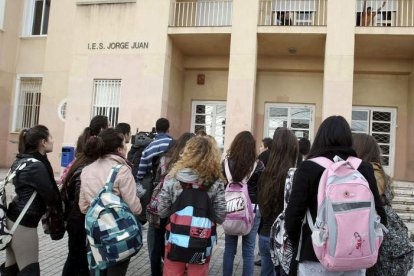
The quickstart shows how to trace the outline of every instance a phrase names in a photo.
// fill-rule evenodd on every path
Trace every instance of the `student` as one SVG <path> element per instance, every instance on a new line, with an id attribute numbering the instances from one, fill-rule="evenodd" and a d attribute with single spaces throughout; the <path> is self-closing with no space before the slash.
<path id="1" fill-rule="evenodd" d="M 366 0 L 364 0 L 363 11 L 362 9 L 361 17 L 361 21 L 359 25 L 360 26 L 374 26 L 376 25 L 375 20 L 377 13 L 380 13 L 382 8 L 386 5 L 386 1 L 383 1 L 382 6 L 378 8 L 376 12 L 373 12 L 371 7 L 366 8 Z"/>
<path id="2" fill-rule="evenodd" d="M 215 225 L 223 223 L 226 213 L 226 204 L 224 196 L 224 183 L 222 177 L 220 165 L 220 154 L 218 149 L 211 139 L 200 137 L 193 137 L 188 141 L 180 158 L 173 166 L 167 177 L 159 197 L 160 201 L 158 208 L 159 215 L 163 218 L 170 217 L 170 223 L 167 227 L 167 242 L 165 250 L 164 271 L 164 276 L 179 276 L 184 275 L 187 262 L 187 276 L 207 276 L 212 252 L 216 237 Z M 206 236 L 205 252 L 193 254 L 192 250 L 186 246 L 192 243 L 192 238 L 202 239 Z M 193 207 L 193 205 L 186 206 L 186 201 L 196 205 L 192 196 L 184 198 L 189 193 L 203 199 L 198 203 L 209 201 L 203 206 Z M 191 215 L 196 215 L 198 219 L 190 221 L 192 231 L 190 235 L 186 222 Z M 202 258 L 201 263 L 197 264 L 190 263 L 190 260 Z M 189 260 L 185 261 L 185 256 L 189 256 Z M 186 235 L 190 238 L 185 239 Z M 180 232 L 179 236 L 176 231 Z"/>
<path id="3" fill-rule="evenodd" d="M 39 260 L 39 240 L 37 232 L 37 227 L 42 216 L 45 214 L 47 206 L 54 206 L 60 199 L 59 192 L 54 177 L 53 170 L 46 154 L 53 151 L 53 139 L 46 127 L 42 125 L 38 125 L 28 129 L 24 129 L 20 132 L 19 139 L 19 153 L 12 165 L 11 169 L 12 171 L 25 162 L 27 166 L 19 172 L 13 180 L 16 194 L 12 201 L 9 205 L 7 211 L 7 226 L 10 230 L 35 190 L 37 194 L 34 199 L 17 228 L 9 245 L 6 249 L 6 254 L 5 271 L 6 275 L 36 275 L 40 275 Z M 36 160 L 28 161 L 31 157 Z"/>
<path id="4" fill-rule="evenodd" d="M 61 192 L 62 196 L 65 200 L 65 218 L 67 222 L 66 228 L 68 235 L 68 255 L 63 269 L 62 276 L 70 276 L 74 275 L 81 276 L 89 276 L 87 253 L 85 223 L 85 215 L 79 210 L 79 197 L 81 184 L 81 174 L 84 167 L 92 163 L 100 156 L 92 149 L 85 147 L 83 152 L 78 153 L 77 157 L 68 172 L 63 182 L 63 186 Z"/>
<path id="5" fill-rule="evenodd" d="M 105 129 L 98 136 L 90 138 L 86 145 L 85 151 L 99 157 L 98 159 L 83 169 L 81 175 L 81 183 L 79 199 L 79 207 L 81 212 L 86 214 L 93 200 L 97 195 L 100 190 L 104 186 L 111 171 L 114 166 L 119 164 L 123 165 L 120 169 L 115 180 L 113 188 L 114 193 L 122 198 L 129 207 L 132 212 L 137 215 L 141 213 L 141 206 L 139 198 L 136 195 L 136 185 L 130 168 L 125 157 L 126 153 L 126 148 L 124 142 L 124 136 L 114 129 Z M 107 275 L 125 275 L 129 264 L 129 259 L 107 269 Z"/>
<path id="6" fill-rule="evenodd" d="M 233 180 L 238 182 L 243 180 L 245 177 L 249 177 L 253 168 L 257 164 L 253 173 L 247 182 L 250 199 L 256 211 L 257 197 L 257 182 L 264 168 L 263 163 L 257 159 L 256 150 L 256 144 L 252 134 L 248 131 L 241 131 L 234 139 L 227 153 L 226 158 L 228 160 L 230 172 Z M 260 221 L 259 216 L 255 216 L 254 224 L 249 234 L 242 237 L 243 272 L 243 276 L 248 276 L 253 275 L 254 263 L 254 251 L 256 240 L 257 231 Z M 233 275 L 233 268 L 234 260 L 237 250 L 238 236 L 225 235 L 225 247 L 223 257 L 223 275 L 228 276 Z M 224 171 L 224 160 L 222 166 Z"/>
<path id="7" fill-rule="evenodd" d="M 388 233 L 384 233 L 384 238 L 380 250 L 377 263 L 371 268 L 367 269 L 367 275 L 373 276 L 388 275 L 407 275 L 410 270 L 413 266 L 414 247 L 410 243 L 407 229 L 404 223 L 398 215 L 393 209 L 391 204 L 393 197 L 391 186 L 392 180 L 385 172 L 382 166 L 380 149 L 376 141 L 372 136 L 365 134 L 353 134 L 353 147 L 359 158 L 370 163 L 373 167 L 378 188 L 387 217 L 388 227 Z"/>
<path id="8" fill-rule="evenodd" d="M 131 137 L 131 128 L 129 124 L 127 123 L 118 123 L 116 127 L 114 128 L 123 134 L 125 138 L 125 142 L 127 145 L 130 141 Z"/>
<path id="9" fill-rule="evenodd" d="M 317 210 L 317 198 L 319 182 L 325 168 L 308 159 L 319 157 L 325 157 L 332 160 L 336 155 L 345 160 L 350 156 L 356 156 L 355 152 L 352 148 L 352 135 L 349 124 L 342 116 L 331 116 L 324 120 L 319 128 L 312 146 L 307 160 L 303 162 L 296 172 L 294 177 L 292 190 L 287 208 L 285 211 L 285 229 L 287 234 L 294 244 L 298 245 L 302 225 L 302 221 L 309 208 L 313 221 L 315 221 Z M 314 252 L 311 236 L 311 231 L 307 223 L 303 227 L 302 242 L 300 246 L 299 275 L 353 275 L 365 275 L 365 270 L 358 270 L 342 272 L 328 272 L 319 262 Z M 363 161 L 357 170 L 365 177 L 368 182 L 375 199 L 375 208 L 381 219 L 382 224 L 386 225 L 386 217 L 378 191 L 374 174 L 372 167 L 369 163 Z"/>
<path id="10" fill-rule="evenodd" d="M 99 115 L 97 115 L 92 118 L 90 122 L 89 127 L 86 127 L 78 138 L 77 141 L 76 146 L 75 157 L 70 164 L 66 167 L 61 176 L 59 183 L 63 183 L 64 179 L 65 179 L 68 172 L 75 161 L 78 155 L 82 154 L 85 148 L 85 146 L 90 137 L 95 136 L 97 136 L 101 131 L 110 127 L 110 122 L 107 116 Z"/>
<path id="11" fill-rule="evenodd" d="M 153 186 L 152 181 L 155 180 L 155 174 L 161 157 L 164 153 L 168 151 L 173 140 L 168 134 L 170 125 L 168 119 L 164 118 L 160 118 L 156 121 L 156 125 L 155 129 L 157 133 L 153 141 L 143 150 L 139 163 L 138 171 L 136 176 L 137 182 L 137 193 L 141 200 L 144 206 L 142 207 L 145 209 L 148 202 L 152 193 L 152 191 L 147 187 L 144 188 L 142 181 L 146 175 L 150 178 L 149 182 L 151 187 Z M 150 224 L 148 228 L 147 235 L 147 243 L 149 256 L 151 256 L 154 245 L 154 227 Z"/>
<path id="12" fill-rule="evenodd" d="M 193 133 L 187 133 L 182 134 L 169 151 L 161 158 L 159 167 L 157 173 L 157 177 L 156 182 L 159 182 L 162 186 L 166 176 L 171 170 L 173 166 L 178 160 L 182 154 L 188 140 L 195 136 Z M 160 225 L 157 227 L 152 226 L 154 233 L 154 242 L 153 249 L 150 256 L 151 268 L 151 276 L 162 276 L 162 260 L 164 256 L 165 242 L 165 227 L 167 224 L 168 219 L 165 218 L 160 220 Z"/>
<path id="13" fill-rule="evenodd" d="M 277 216 L 283 211 L 284 205 L 284 190 L 286 179 L 289 169 L 295 167 L 296 160 L 298 152 L 298 144 L 297 139 L 293 132 L 286 128 L 278 128 L 275 132 L 273 138 L 269 161 L 265 169 L 260 178 L 258 186 L 258 199 L 261 215 L 261 221 L 259 229 L 259 248 L 261 256 L 261 276 L 271 276 L 280 275 L 280 269 L 276 266 L 276 271 L 270 255 L 270 230 Z"/>
<path id="14" fill-rule="evenodd" d="M 261 145 L 259 149 L 259 154 L 258 159 L 263 162 L 264 166 L 266 167 L 269 158 L 272 142 L 272 138 L 267 137 L 263 139 Z"/>
<path id="15" fill-rule="evenodd" d="M 296 167 L 300 167 L 299 166 L 303 161 L 304 158 L 308 155 L 310 148 L 311 145 L 309 140 L 307 138 L 303 137 L 304 138 L 299 139 L 298 143 L 299 145 L 299 153 L 298 155 Z"/>

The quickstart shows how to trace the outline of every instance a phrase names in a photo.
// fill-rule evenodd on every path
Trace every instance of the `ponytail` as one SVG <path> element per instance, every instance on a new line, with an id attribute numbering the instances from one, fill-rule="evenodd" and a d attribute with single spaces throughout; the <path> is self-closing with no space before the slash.
<path id="1" fill-rule="evenodd" d="M 86 143 L 84 148 L 83 153 L 87 158 L 95 160 L 104 155 L 104 149 L 105 145 L 104 142 L 101 137 L 97 136 L 91 136 Z"/>
<path id="2" fill-rule="evenodd" d="M 24 129 L 20 132 L 19 137 L 18 151 L 20 154 L 27 153 L 32 153 L 38 151 L 40 141 L 44 139 L 48 140 L 49 136 L 49 132 L 48 128 L 42 125 L 37 125 L 29 129 Z"/>

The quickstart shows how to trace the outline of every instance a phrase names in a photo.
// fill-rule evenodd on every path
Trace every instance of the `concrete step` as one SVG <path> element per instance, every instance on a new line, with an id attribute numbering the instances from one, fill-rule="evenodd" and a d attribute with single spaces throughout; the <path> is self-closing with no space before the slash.
<path id="1" fill-rule="evenodd" d="M 409 190 L 410 189 L 394 189 L 394 194 L 395 196 L 410 197 L 414 197 L 414 186 L 413 188 Z"/>
<path id="2" fill-rule="evenodd" d="M 401 213 L 405 213 L 409 212 L 410 213 L 414 213 L 414 205 L 398 204 L 393 204 L 392 206 L 395 211 L 399 214 Z"/>
<path id="3" fill-rule="evenodd" d="M 392 204 L 393 202 L 393 206 L 394 204 L 409 205 L 414 205 L 414 195 L 412 198 L 411 196 L 409 197 L 397 195 L 393 198 Z"/>
<path id="4" fill-rule="evenodd" d="M 406 223 L 414 223 L 414 214 L 408 213 L 401 213 L 399 214 L 398 214 L 402 220 Z M 414 225 L 412 229 L 414 230 Z"/>
<path id="5" fill-rule="evenodd" d="M 408 190 L 406 189 L 413 190 L 414 188 L 414 183 L 412 182 L 397 181 L 393 181 L 392 185 L 394 188 L 395 189 L 404 189 Z"/>

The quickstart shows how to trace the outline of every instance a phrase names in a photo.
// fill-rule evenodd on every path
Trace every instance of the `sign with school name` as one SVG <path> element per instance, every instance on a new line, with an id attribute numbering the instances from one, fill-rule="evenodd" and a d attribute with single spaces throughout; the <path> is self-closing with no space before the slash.
<path id="1" fill-rule="evenodd" d="M 111 42 L 107 43 L 99 42 L 89 42 L 87 45 L 87 49 L 90 50 L 127 50 L 132 49 L 130 50 L 144 49 L 148 49 L 149 47 L 149 42 L 132 41 L 128 41 L 124 42 Z"/>

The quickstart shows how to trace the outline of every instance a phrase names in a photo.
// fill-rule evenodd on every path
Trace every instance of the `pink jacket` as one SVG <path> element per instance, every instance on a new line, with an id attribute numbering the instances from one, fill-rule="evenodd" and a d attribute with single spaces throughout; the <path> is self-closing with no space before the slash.
<path id="1" fill-rule="evenodd" d="M 81 175 L 81 187 L 79 201 L 79 206 L 82 213 L 86 213 L 92 201 L 100 190 L 105 184 L 111 170 L 114 165 L 121 164 L 123 165 L 117 175 L 113 188 L 114 193 L 122 198 L 134 214 L 140 214 L 142 209 L 140 201 L 136 194 L 136 184 L 130 168 L 122 157 L 112 154 L 108 154 L 97 160 L 83 169 Z"/>

